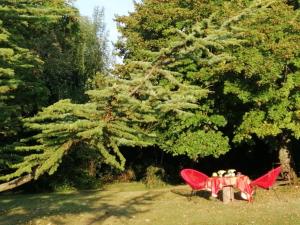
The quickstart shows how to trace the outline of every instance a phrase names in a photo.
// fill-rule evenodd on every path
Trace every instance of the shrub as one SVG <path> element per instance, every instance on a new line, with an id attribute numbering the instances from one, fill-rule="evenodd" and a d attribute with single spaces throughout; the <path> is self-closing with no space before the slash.
<path id="1" fill-rule="evenodd" d="M 146 173 L 145 176 L 143 180 L 145 184 L 148 188 L 159 187 L 165 186 L 167 184 L 164 182 L 165 176 L 165 171 L 163 168 L 155 166 L 150 166 L 146 169 Z"/>

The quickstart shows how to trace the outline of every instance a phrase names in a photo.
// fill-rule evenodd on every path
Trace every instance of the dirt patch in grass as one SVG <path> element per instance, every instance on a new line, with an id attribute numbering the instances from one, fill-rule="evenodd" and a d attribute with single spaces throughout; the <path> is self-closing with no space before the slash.
<path id="1" fill-rule="evenodd" d="M 95 225 L 99 224 L 110 225 L 137 225 L 141 224 L 162 225 L 214 225 L 218 224 L 223 225 L 247 225 L 251 224 L 262 225 L 295 225 L 300 224 L 300 189 L 296 186 L 281 186 L 276 188 L 277 197 L 273 191 L 258 190 L 253 203 L 249 203 L 238 199 L 231 204 L 224 205 L 220 200 L 212 200 L 207 192 L 200 192 L 189 200 L 188 197 L 190 190 L 187 186 L 178 186 L 159 189 L 146 189 L 143 185 L 137 184 L 115 184 L 107 187 L 103 190 L 66 193 L 36 194 L 34 195 L 0 195 L 0 225 L 7 225 L 28 224 L 37 225 L 60 225 L 64 224 L 77 225 Z"/>

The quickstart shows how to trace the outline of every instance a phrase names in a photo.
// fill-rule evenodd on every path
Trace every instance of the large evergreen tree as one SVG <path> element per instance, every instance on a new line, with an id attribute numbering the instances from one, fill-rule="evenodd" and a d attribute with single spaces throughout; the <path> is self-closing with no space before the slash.
<path id="1" fill-rule="evenodd" d="M 185 36 L 180 43 L 174 43 L 158 52 L 148 52 L 156 56 L 154 62 L 138 61 L 131 61 L 127 63 L 126 69 L 121 77 L 111 75 L 95 82 L 99 89 L 87 92 L 90 98 L 89 102 L 85 104 L 74 104 L 67 100 L 61 101 L 45 109 L 35 117 L 25 120 L 27 128 L 38 132 L 35 136 L 23 140 L 23 145 L 16 146 L 16 150 L 23 153 L 23 158 L 18 162 L 12 164 L 10 173 L 2 177 L 3 180 L 20 179 L 28 181 L 28 177 L 37 179 L 42 174 L 55 172 L 63 157 L 74 145 L 82 143 L 88 144 L 91 148 L 99 151 L 106 163 L 123 170 L 125 161 L 119 150 L 119 146 L 139 146 L 158 145 L 174 154 L 185 154 L 194 159 L 200 156 L 212 155 L 217 156 L 229 150 L 228 141 L 218 130 L 218 126 L 223 126 L 225 122 L 221 115 L 210 114 L 209 105 L 203 102 L 210 92 L 188 80 L 180 79 L 184 75 L 179 72 L 172 71 L 173 61 L 178 56 L 177 49 L 183 47 L 183 52 L 190 38 Z M 227 58 L 218 54 L 209 56 L 206 62 L 217 63 L 219 58 Z M 14 187 L 9 183 L 1 185 L 2 190 Z M 190 146 L 184 145 L 188 138 Z"/>

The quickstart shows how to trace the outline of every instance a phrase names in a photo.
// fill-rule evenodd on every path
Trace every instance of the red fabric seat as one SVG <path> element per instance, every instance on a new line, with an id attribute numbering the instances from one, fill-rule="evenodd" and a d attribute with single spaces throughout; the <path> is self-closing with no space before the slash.
<path id="1" fill-rule="evenodd" d="M 272 187 L 281 171 L 281 166 L 277 167 L 278 168 L 273 169 L 264 175 L 252 181 L 250 184 L 253 187 L 260 187 L 266 189 Z"/>
<path id="2" fill-rule="evenodd" d="M 187 184 L 193 189 L 191 190 L 202 190 L 206 188 L 206 182 L 208 178 L 207 174 L 206 176 L 205 174 L 193 169 L 185 169 L 181 170 L 180 174 L 183 179 L 186 183 Z"/>

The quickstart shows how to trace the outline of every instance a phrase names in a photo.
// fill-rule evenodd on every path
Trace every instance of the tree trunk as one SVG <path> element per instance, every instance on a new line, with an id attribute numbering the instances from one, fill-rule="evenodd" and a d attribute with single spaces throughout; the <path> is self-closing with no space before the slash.
<path id="1" fill-rule="evenodd" d="M 17 187 L 29 182 L 33 179 L 33 175 L 32 174 L 28 174 L 28 175 L 23 176 L 15 179 L 11 181 L 1 184 L 0 185 L 0 192 L 1 192 L 5 191 L 10 190 Z"/>
<path id="2" fill-rule="evenodd" d="M 282 171 L 282 173 L 287 175 L 287 178 L 290 184 L 295 184 L 297 181 L 297 176 L 294 169 L 295 168 L 292 156 L 288 148 L 288 139 L 285 137 L 283 137 L 281 141 L 280 147 L 279 150 L 279 160 L 281 165 Z"/>

